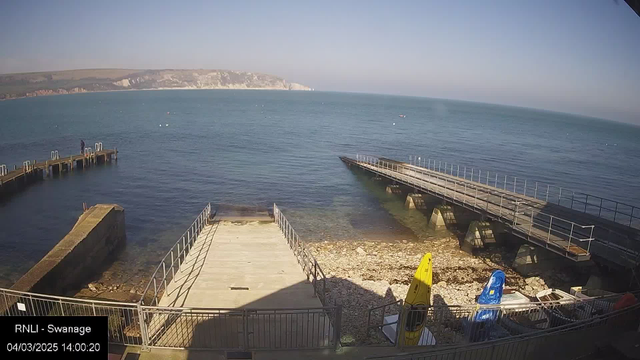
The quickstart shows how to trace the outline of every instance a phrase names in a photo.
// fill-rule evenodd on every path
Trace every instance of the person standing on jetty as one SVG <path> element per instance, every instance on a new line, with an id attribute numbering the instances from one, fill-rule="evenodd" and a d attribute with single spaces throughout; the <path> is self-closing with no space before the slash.
<path id="1" fill-rule="evenodd" d="M 85 143 L 81 138 L 81 154 L 84 154 L 85 144 Z"/>

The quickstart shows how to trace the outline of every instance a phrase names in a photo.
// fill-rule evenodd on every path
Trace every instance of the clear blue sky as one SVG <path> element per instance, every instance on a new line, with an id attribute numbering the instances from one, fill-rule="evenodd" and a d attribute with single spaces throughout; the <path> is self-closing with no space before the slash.
<path id="1" fill-rule="evenodd" d="M 203 68 L 239 70 L 269 73 L 322 90 L 383 93 L 448 98 L 532 107 L 582 114 L 640 124 L 640 19 L 623 0 L 445 1 L 159 1 L 49 1 L 3 0 L 0 4 L 0 73 L 107 67 L 126 68 Z"/>

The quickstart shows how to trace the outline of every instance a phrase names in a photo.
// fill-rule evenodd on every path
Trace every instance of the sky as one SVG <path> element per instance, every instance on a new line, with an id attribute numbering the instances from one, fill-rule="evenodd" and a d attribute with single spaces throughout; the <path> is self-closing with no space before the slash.
<path id="1" fill-rule="evenodd" d="M 535 0 L 377 1 L 373 0 L 351 1 L 164 1 L 158 0 L 110 1 L 0 0 L 0 73 L 24 72 L 87 68 L 189 68 L 222 69 L 268 73 L 321 90 L 393 94 L 465 100 L 547 109 L 640 124 L 640 19 L 623 0 Z"/>

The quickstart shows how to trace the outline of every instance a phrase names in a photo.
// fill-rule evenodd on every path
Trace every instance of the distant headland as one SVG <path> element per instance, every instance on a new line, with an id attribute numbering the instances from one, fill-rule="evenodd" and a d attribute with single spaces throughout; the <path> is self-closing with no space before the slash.
<path id="1" fill-rule="evenodd" d="M 182 69 L 142 70 L 138 69 L 83 69 L 77 70 L 6 74 L 0 75 L 0 100 L 40 96 L 102 91 L 169 89 L 254 89 L 277 90 L 314 90 L 307 86 L 296 83 L 291 83 L 279 77 L 271 75 L 258 73 L 222 70 Z"/>

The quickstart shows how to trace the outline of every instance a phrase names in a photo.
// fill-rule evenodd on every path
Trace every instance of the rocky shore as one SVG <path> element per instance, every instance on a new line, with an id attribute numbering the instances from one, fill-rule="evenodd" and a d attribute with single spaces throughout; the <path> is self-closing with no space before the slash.
<path id="1" fill-rule="evenodd" d="M 514 255 L 504 248 L 494 248 L 473 256 L 460 250 L 457 237 L 442 237 L 420 242 L 397 241 L 391 242 L 349 241 L 308 243 L 307 245 L 320 264 L 327 277 L 327 300 L 329 304 L 338 303 L 343 306 L 342 326 L 343 330 L 343 341 L 347 344 L 360 344 L 370 342 L 380 342 L 375 336 L 368 338 L 366 327 L 368 309 L 405 298 L 411 281 L 422 256 L 431 251 L 433 258 L 433 274 L 432 305 L 450 305 L 473 304 L 493 270 L 500 269 L 507 275 L 506 287 L 515 289 L 528 296 L 534 297 L 537 292 L 550 287 L 567 288 L 573 286 L 578 279 L 562 271 L 554 271 L 530 277 L 523 277 L 508 266 L 508 259 Z"/>

